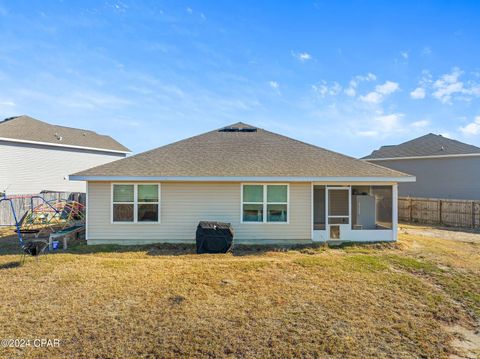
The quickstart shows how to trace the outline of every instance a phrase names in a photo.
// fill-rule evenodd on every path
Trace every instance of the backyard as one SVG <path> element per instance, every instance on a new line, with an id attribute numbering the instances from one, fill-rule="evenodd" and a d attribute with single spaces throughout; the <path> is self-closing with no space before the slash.
<path id="1" fill-rule="evenodd" d="M 292 250 L 240 248 L 232 255 L 195 255 L 193 245 L 127 247 L 72 245 L 67 253 L 60 252 L 43 256 L 37 261 L 30 257 L 22 266 L 16 238 L 5 231 L 0 241 L 0 339 L 59 339 L 59 345 L 21 348 L 0 348 L 0 357 L 45 358 L 66 357 L 105 358 L 128 357 L 243 357 L 248 358 L 271 357 L 338 357 L 421 358 L 475 357 L 479 355 L 480 301 L 480 234 L 447 231 L 425 227 L 402 226 L 398 243 L 349 246 L 330 248 L 322 246 Z"/>

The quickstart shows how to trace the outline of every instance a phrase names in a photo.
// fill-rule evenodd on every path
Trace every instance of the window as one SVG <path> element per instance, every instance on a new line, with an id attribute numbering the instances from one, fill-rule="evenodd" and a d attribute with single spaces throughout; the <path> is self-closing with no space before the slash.
<path id="1" fill-rule="evenodd" d="M 116 223 L 155 223 L 159 222 L 159 184 L 112 184 L 112 221 Z"/>
<path id="2" fill-rule="evenodd" d="M 274 184 L 270 185 L 262 184 L 242 185 L 242 222 L 254 222 L 263 223 L 265 222 L 288 223 L 288 185 L 284 185 Z"/>

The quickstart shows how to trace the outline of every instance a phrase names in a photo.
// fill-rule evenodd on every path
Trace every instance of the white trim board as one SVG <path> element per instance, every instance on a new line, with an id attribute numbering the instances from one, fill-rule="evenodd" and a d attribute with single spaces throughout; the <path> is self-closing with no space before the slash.
<path id="1" fill-rule="evenodd" d="M 448 158 L 467 157 L 480 157 L 480 153 L 471 153 L 469 154 L 462 154 L 440 155 L 418 156 L 391 157 L 387 158 L 369 158 L 361 159 L 361 160 L 369 162 L 377 161 L 398 160 L 422 159 Z"/>
<path id="2" fill-rule="evenodd" d="M 25 140 L 9 138 L 0 137 L 0 141 L 19 143 L 32 144 L 50 146 L 68 148 L 80 149 L 96 151 L 127 154 L 131 153 L 131 151 L 124 151 L 93 147 L 81 146 L 64 144 L 45 142 L 33 141 L 29 140 Z"/>
<path id="3" fill-rule="evenodd" d="M 416 182 L 416 176 L 395 177 L 247 177 L 235 176 L 227 177 L 217 176 L 207 177 L 197 176 L 193 177 L 181 176 L 98 176 L 92 176 L 70 175 L 68 180 L 81 181 L 156 181 L 191 182 L 339 182 L 354 183 L 363 182 L 367 183 L 378 182 L 386 182 L 390 183 L 395 182 Z"/>

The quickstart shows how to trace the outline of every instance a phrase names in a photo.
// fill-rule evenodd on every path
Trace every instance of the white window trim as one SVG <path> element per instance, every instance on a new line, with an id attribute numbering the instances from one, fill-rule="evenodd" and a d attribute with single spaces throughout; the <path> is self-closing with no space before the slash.
<path id="1" fill-rule="evenodd" d="M 142 225 L 157 224 L 161 223 L 161 183 L 133 183 L 117 182 L 115 183 L 111 183 L 111 197 L 110 204 L 111 220 L 111 224 L 120 225 L 124 224 L 127 225 L 137 224 Z M 114 221 L 113 210 L 113 204 L 134 204 L 134 221 Z M 115 185 L 134 185 L 134 202 L 114 202 L 113 191 Z M 158 204 L 158 221 L 138 221 L 138 204 Z M 158 202 L 138 202 L 138 185 L 157 185 L 158 189 Z"/>
<path id="2" fill-rule="evenodd" d="M 267 224 L 271 225 L 273 224 L 284 225 L 290 223 L 290 198 L 289 183 L 242 183 L 240 189 L 241 193 L 240 210 L 240 224 Z M 247 221 L 243 220 L 243 204 L 263 204 L 263 222 Z M 287 205 L 287 221 L 285 222 L 267 221 L 267 208 L 268 204 L 278 204 Z M 263 186 L 263 202 L 244 202 L 243 199 L 244 186 L 248 186 L 249 185 L 259 185 Z M 267 186 L 287 186 L 287 202 L 267 202 Z"/>

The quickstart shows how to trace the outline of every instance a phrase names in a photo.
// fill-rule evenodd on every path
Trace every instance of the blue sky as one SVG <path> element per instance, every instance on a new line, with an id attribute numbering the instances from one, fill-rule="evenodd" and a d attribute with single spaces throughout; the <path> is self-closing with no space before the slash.
<path id="1" fill-rule="evenodd" d="M 401 1 L 391 5 L 384 1 L 174 1 L 170 2 L 114 1 L 0 1 L 0 117 L 26 114 L 51 123 L 90 129 L 113 136 L 136 153 L 231 123 L 242 121 L 353 156 L 364 156 L 381 145 L 399 143 L 429 132 L 438 133 L 480 146 L 480 3 L 476 1 Z"/>

